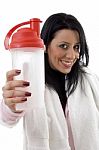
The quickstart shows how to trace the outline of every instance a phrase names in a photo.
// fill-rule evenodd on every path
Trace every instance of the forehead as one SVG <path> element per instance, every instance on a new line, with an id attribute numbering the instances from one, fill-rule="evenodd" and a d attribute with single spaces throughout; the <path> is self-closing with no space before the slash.
<path id="1" fill-rule="evenodd" d="M 60 30 L 56 32 L 53 40 L 61 41 L 72 42 L 76 43 L 79 42 L 79 33 L 75 30 L 64 29 Z"/>

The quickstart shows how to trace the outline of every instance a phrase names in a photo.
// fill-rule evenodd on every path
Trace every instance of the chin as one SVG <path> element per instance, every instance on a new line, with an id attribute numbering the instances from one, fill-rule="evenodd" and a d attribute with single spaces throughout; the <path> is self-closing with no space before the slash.
<path id="1" fill-rule="evenodd" d="M 70 67 L 70 69 L 60 70 L 60 72 L 66 74 L 70 73 L 71 69 Z"/>

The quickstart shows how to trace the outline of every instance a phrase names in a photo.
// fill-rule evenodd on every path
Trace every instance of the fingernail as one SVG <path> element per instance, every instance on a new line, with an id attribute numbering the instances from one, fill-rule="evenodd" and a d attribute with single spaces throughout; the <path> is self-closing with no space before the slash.
<path id="1" fill-rule="evenodd" d="M 27 98 L 23 98 L 22 101 L 27 101 Z"/>
<path id="2" fill-rule="evenodd" d="M 23 86 L 29 86 L 29 82 L 25 82 L 24 81 Z"/>
<path id="3" fill-rule="evenodd" d="M 16 70 L 16 73 L 19 74 L 21 73 L 21 70 Z"/>
<path id="4" fill-rule="evenodd" d="M 25 95 L 26 96 L 31 96 L 31 93 L 30 92 L 26 92 Z"/>

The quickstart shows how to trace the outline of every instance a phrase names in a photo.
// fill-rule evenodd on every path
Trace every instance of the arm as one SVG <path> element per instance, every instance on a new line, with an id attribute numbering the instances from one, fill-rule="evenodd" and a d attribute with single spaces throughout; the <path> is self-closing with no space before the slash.
<path id="1" fill-rule="evenodd" d="M 13 127 L 20 119 L 20 118 L 24 116 L 25 112 L 24 111 L 19 113 L 15 113 L 12 111 L 11 110 L 6 104 L 5 106 L 4 100 L 1 100 L 0 103 L 0 120 L 1 124 L 2 124 L 9 127 Z"/>

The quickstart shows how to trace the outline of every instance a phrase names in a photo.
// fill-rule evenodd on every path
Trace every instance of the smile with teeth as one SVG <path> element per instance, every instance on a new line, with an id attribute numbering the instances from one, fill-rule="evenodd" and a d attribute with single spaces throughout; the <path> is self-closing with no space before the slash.
<path id="1" fill-rule="evenodd" d="M 61 60 L 61 63 L 66 67 L 71 67 L 73 63 L 73 61 L 69 61 Z"/>

